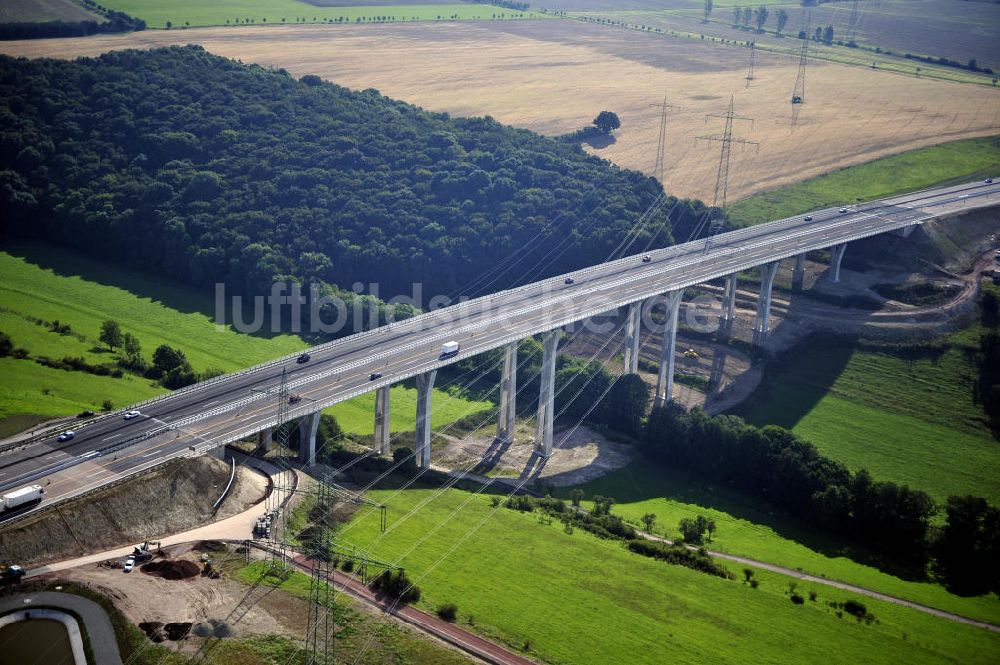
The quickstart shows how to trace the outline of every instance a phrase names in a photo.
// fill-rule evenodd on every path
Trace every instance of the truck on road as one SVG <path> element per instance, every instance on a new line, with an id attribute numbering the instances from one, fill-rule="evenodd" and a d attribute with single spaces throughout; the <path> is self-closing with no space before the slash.
<path id="1" fill-rule="evenodd" d="M 448 357 L 454 355 L 458 353 L 460 347 L 459 342 L 455 341 L 447 341 L 442 345 L 441 352 L 441 357 Z"/>
<path id="2" fill-rule="evenodd" d="M 41 501 L 44 490 L 42 486 L 38 485 L 33 485 L 24 487 L 4 495 L 0 504 L 0 513 L 8 511 L 25 506 L 32 503 L 37 503 Z"/>

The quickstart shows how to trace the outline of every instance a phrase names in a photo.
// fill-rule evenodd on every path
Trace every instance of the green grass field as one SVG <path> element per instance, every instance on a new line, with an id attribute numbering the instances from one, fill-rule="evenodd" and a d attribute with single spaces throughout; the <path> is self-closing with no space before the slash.
<path id="1" fill-rule="evenodd" d="M 223 0 L 211 3 L 200 2 L 196 0 L 182 0 L 166 3 L 155 0 L 106 0 L 105 6 L 145 20 L 150 28 L 164 28 L 169 20 L 174 28 L 223 25 L 252 22 L 256 25 L 263 25 L 328 22 L 332 21 L 353 22 L 371 20 L 377 17 L 391 17 L 395 21 L 461 20 L 522 17 L 527 18 L 545 18 L 543 14 L 532 12 L 519 12 L 491 5 L 479 4 L 412 4 L 377 6 L 320 7 L 293 0 Z"/>
<path id="2" fill-rule="evenodd" d="M 529 655 L 549 663 L 772 663 L 835 662 L 896 663 L 992 662 L 1000 646 L 999 635 L 866 598 L 861 599 L 878 620 L 870 625 L 837 616 L 827 602 L 851 599 L 854 594 L 800 584 L 800 593 L 817 590 L 818 600 L 797 607 L 787 597 L 789 577 L 758 571 L 759 589 L 631 554 L 614 541 L 603 541 L 580 530 L 568 535 L 559 523 L 541 524 L 537 515 L 491 508 L 488 497 L 450 489 L 433 498 L 435 490 L 371 491 L 372 498 L 387 503 L 389 531 L 380 537 L 377 515 L 363 510 L 340 532 L 340 541 L 368 547 L 380 558 L 399 561 L 424 592 L 418 606 L 431 611 L 447 601 L 458 604 L 460 621 L 517 649 L 529 645 Z M 430 501 L 405 522 L 403 516 L 426 499 Z"/>
<path id="3" fill-rule="evenodd" d="M 87 20 L 103 22 L 105 18 L 85 10 L 81 5 L 69 0 L 4 0 L 0 5 L 0 23 L 62 21 L 80 21 Z"/>
<path id="4" fill-rule="evenodd" d="M 650 512 L 657 516 L 653 532 L 674 539 L 679 538 L 678 524 L 681 518 L 702 515 L 715 521 L 718 528 L 712 541 L 705 544 L 709 549 L 755 559 L 881 592 L 954 613 L 1000 624 L 1000 602 L 995 594 L 973 598 L 956 596 L 937 584 L 904 580 L 844 556 L 843 546 L 821 532 L 812 530 L 806 525 L 777 516 L 768 505 L 723 486 L 713 486 L 702 478 L 646 460 L 581 486 L 587 497 L 598 495 L 616 498 L 614 513 L 639 526 L 642 516 Z"/>
<path id="5" fill-rule="evenodd" d="M 344 433 L 353 434 L 368 435 L 374 432 L 375 393 L 369 393 L 344 403 L 336 405 L 325 412 L 335 416 Z M 470 400 L 455 396 L 437 389 L 432 400 L 431 419 L 431 427 L 437 429 L 464 417 L 495 408 L 491 402 Z M 415 388 L 395 385 L 390 392 L 391 405 L 390 410 L 391 432 L 413 431 L 415 427 L 417 392 Z"/>
<path id="6" fill-rule="evenodd" d="M 972 328 L 949 337 L 950 347 L 938 356 L 909 360 L 891 354 L 857 350 L 849 343 L 823 338 L 809 340 L 797 346 L 787 362 L 773 363 L 761 388 L 735 412 L 758 424 L 776 424 L 789 427 L 816 445 L 821 452 L 854 468 L 868 468 L 878 479 L 891 480 L 927 491 L 935 500 L 943 502 L 949 494 L 975 494 L 1000 504 L 1000 446 L 987 429 L 980 408 L 971 401 L 975 368 L 966 354 L 966 343 L 974 337 Z"/>
<path id="7" fill-rule="evenodd" d="M 729 212 L 730 222 L 737 226 L 748 226 L 795 215 L 821 208 L 845 204 L 854 204 L 857 196 L 867 200 L 889 196 L 951 182 L 963 182 L 1000 174 L 1000 136 L 980 139 L 969 139 L 911 151 L 841 170 L 799 183 L 749 197 L 732 205 Z"/>
<path id="8" fill-rule="evenodd" d="M 113 362 L 115 358 L 102 349 L 98 339 L 101 322 L 110 318 L 120 322 L 123 330 L 138 336 L 147 359 L 158 345 L 165 344 L 182 349 L 198 372 L 210 368 L 232 371 L 303 349 L 307 344 L 295 335 L 279 335 L 268 338 L 242 334 L 230 328 L 219 330 L 213 320 L 213 294 L 176 286 L 65 250 L 30 243 L 8 246 L 0 255 L 0 329 L 11 337 L 15 346 L 27 349 L 32 358 L 42 356 L 58 359 L 68 356 L 81 356 L 93 363 Z M 10 435 L 44 418 L 75 414 L 86 409 L 97 410 L 106 398 L 119 408 L 167 391 L 146 379 L 128 375 L 120 379 L 45 367 L 30 359 L 3 358 L 0 367 L 0 435 Z M 373 427 L 374 399 L 373 393 L 336 406 L 329 410 L 349 433 L 370 434 Z M 435 389 L 431 424 L 437 428 L 459 417 L 487 409 L 490 403 L 466 399 Z M 394 432 L 414 427 L 415 421 L 415 390 L 399 386 L 392 390 L 392 420 Z M 55 321 L 72 326 L 72 334 L 56 334 L 37 322 Z"/>

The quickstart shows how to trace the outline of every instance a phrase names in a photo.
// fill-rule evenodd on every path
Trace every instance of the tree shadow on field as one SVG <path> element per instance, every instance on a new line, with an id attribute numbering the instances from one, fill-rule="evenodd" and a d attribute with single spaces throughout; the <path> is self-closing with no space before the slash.
<path id="1" fill-rule="evenodd" d="M 610 134 L 606 134 L 601 132 L 597 132 L 581 138 L 581 143 L 597 150 L 603 149 L 615 144 L 617 142 L 616 137 Z"/>
<path id="2" fill-rule="evenodd" d="M 184 314 L 201 314 L 211 321 L 215 321 L 215 287 L 195 287 L 171 281 L 167 278 L 117 265 L 108 260 L 88 257 L 77 250 L 35 241 L 17 241 L 0 245 L 0 250 L 22 260 L 31 265 L 61 277 L 77 277 L 87 281 L 124 290 L 142 299 L 147 299 Z M 271 331 L 269 308 L 265 307 L 264 321 L 258 332 L 242 333 L 267 339 L 284 333 Z M 231 295 L 228 291 L 225 316 L 228 323 L 232 322 Z M 252 321 L 252 312 L 244 315 L 246 321 Z"/>
<path id="3" fill-rule="evenodd" d="M 848 541 L 842 536 L 828 533 L 805 522 L 789 516 L 774 506 L 720 483 L 680 469 L 673 469 L 656 460 L 643 456 L 634 461 L 626 468 L 577 487 L 583 490 L 586 498 L 598 495 L 613 497 L 618 505 L 660 498 L 693 505 L 687 517 L 696 517 L 699 508 L 718 511 L 734 518 L 771 529 L 778 537 L 792 541 L 826 557 L 842 557 L 909 581 L 927 581 L 926 566 L 907 564 L 891 560 L 870 548 Z M 727 553 L 759 558 L 744 551 L 725 546 L 725 523 L 720 523 L 717 537 Z M 678 537 L 677 524 L 660 521 L 657 531 L 668 530 L 667 536 Z M 790 568 L 821 576 L 827 572 L 821 566 L 803 568 L 790 564 Z M 568 499 L 572 487 L 562 487 L 556 492 L 560 498 Z M 780 565 L 784 564 L 769 559 L 766 555 L 758 555 L 763 562 Z M 706 548 L 711 551 L 714 545 L 708 541 Z"/>

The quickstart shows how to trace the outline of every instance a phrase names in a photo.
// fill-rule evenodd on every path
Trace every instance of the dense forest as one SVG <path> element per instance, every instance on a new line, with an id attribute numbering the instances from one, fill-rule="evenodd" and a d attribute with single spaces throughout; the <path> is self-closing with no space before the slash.
<path id="1" fill-rule="evenodd" d="M 384 97 L 375 90 L 354 92 L 308 75 L 297 81 L 283 70 L 271 71 L 214 56 L 193 45 L 149 51 L 122 51 L 73 62 L 0 58 L 0 187 L 5 233 L 41 237 L 201 287 L 224 281 L 231 292 L 266 294 L 273 280 L 289 278 L 349 288 L 355 282 L 379 282 L 381 298 L 410 293 L 412 282 L 423 282 L 425 295 L 490 291 L 606 260 L 663 192 L 656 180 L 588 155 L 578 146 L 503 125 L 490 118 L 452 118 Z M 631 251 L 672 243 L 672 233 L 686 236 L 703 210 L 701 202 L 673 201 L 644 220 Z M 471 289 L 478 276 L 517 255 L 517 268 Z"/>

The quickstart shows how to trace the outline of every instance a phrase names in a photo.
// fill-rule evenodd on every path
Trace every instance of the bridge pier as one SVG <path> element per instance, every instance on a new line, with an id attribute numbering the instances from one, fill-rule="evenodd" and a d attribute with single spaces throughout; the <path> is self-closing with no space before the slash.
<path id="1" fill-rule="evenodd" d="M 672 401 L 672 391 L 674 380 L 676 337 L 679 318 L 679 308 L 683 295 L 684 289 L 680 289 L 667 294 L 666 311 L 666 319 L 660 363 L 655 395 L 655 405 L 662 406 Z M 735 274 L 732 279 L 735 281 Z"/>
<path id="2" fill-rule="evenodd" d="M 805 253 L 800 253 L 796 258 L 795 266 L 792 273 L 792 287 L 793 291 L 799 291 L 803 290 L 805 269 L 804 270 Z"/>
<path id="3" fill-rule="evenodd" d="M 543 339 L 543 356 L 541 372 L 541 382 L 537 416 L 536 421 L 536 434 L 535 449 L 537 453 L 546 458 L 551 455 L 553 434 L 554 406 L 554 382 L 558 343 L 561 335 L 561 330 L 557 328 L 544 334 Z"/>
<path id="4" fill-rule="evenodd" d="M 910 236 L 918 225 L 917 224 L 913 224 L 896 230 L 895 233 L 905 239 L 910 237 Z"/>
<path id="5" fill-rule="evenodd" d="M 257 449 L 258 449 L 265 453 L 271 450 L 272 446 L 273 434 L 272 428 L 268 428 L 257 433 Z"/>
<path id="6" fill-rule="evenodd" d="M 299 425 L 299 461 L 307 466 L 314 466 L 316 463 L 316 438 L 321 416 L 321 412 L 315 412 L 301 419 Z"/>
<path id="7" fill-rule="evenodd" d="M 641 313 L 642 301 L 631 303 L 628 307 L 625 334 L 624 365 L 624 373 L 628 374 L 637 372 L 641 334 Z"/>
<path id="8" fill-rule="evenodd" d="M 773 282 L 780 264 L 779 260 L 761 266 L 761 284 L 753 331 L 753 344 L 758 347 L 765 342 L 770 332 L 770 308 Z"/>
<path id="9" fill-rule="evenodd" d="M 843 243 L 832 247 L 831 264 L 830 268 L 831 272 L 830 281 L 836 283 L 840 281 L 840 272 L 841 262 L 847 246 L 847 243 Z"/>
<path id="10" fill-rule="evenodd" d="M 375 408 L 374 439 L 374 443 L 378 448 L 381 455 L 387 456 L 391 456 L 390 435 L 390 385 L 376 389 Z"/>
<path id="11" fill-rule="evenodd" d="M 496 439 L 503 443 L 510 443 L 513 439 L 515 424 L 517 362 L 518 342 L 514 341 L 504 347 L 504 356 L 500 388 L 500 404 Z"/>
<path id="12" fill-rule="evenodd" d="M 737 274 L 734 273 L 726 277 L 723 299 L 723 312 L 720 318 L 720 336 L 727 337 L 730 333 L 733 326 L 735 315 L 735 303 L 737 287 Z"/>
<path id="13" fill-rule="evenodd" d="M 437 371 L 434 370 L 415 376 L 418 394 L 417 401 L 415 444 L 416 465 L 420 468 L 426 468 L 430 467 L 431 437 L 430 419 L 432 390 Z"/>

